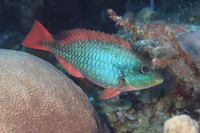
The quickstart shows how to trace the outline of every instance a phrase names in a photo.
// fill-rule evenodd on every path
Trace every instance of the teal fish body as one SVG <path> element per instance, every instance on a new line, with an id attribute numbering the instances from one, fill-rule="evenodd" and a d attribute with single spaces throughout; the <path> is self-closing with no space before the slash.
<path id="1" fill-rule="evenodd" d="M 68 72 L 74 76 L 81 78 L 86 78 L 95 84 L 105 88 L 105 90 L 100 96 L 100 98 L 104 99 L 112 97 L 122 92 L 143 89 L 162 83 L 163 78 L 160 74 L 150 69 L 149 63 L 143 60 L 140 56 L 133 52 L 129 43 L 123 39 L 118 36 L 92 31 L 81 29 L 72 30 L 60 33 L 55 40 L 42 25 L 36 20 L 32 29 L 26 37 L 22 43 L 22 45 L 33 48 L 41 49 L 50 51 L 55 54 L 60 63 L 65 67 Z"/>

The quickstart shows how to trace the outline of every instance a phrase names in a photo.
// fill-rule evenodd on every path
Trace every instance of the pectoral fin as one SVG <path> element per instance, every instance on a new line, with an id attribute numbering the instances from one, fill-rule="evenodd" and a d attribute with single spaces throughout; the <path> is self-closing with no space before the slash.
<path id="1" fill-rule="evenodd" d="M 110 87 L 105 89 L 100 96 L 101 99 L 107 99 L 115 96 L 119 94 L 120 93 L 122 93 L 118 90 L 125 85 L 125 81 L 123 77 L 119 77 L 119 81 L 117 87 L 115 88 L 110 88 Z"/>
<path id="2" fill-rule="evenodd" d="M 119 94 L 120 93 L 122 92 L 117 91 L 114 89 L 105 89 L 101 94 L 99 97 L 102 99 L 107 99 L 115 96 Z"/>

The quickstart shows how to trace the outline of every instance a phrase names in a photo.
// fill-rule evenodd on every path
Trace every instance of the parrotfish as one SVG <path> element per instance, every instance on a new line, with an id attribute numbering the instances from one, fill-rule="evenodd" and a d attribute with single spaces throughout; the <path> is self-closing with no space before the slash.
<path id="1" fill-rule="evenodd" d="M 22 45 L 27 47 L 49 51 L 55 54 L 58 60 L 71 75 L 80 78 L 86 78 L 95 84 L 106 89 L 100 94 L 100 99 L 105 99 L 113 97 L 123 92 L 143 89 L 151 87 L 162 83 L 163 79 L 162 75 L 158 73 L 151 69 L 150 64 L 146 61 L 140 56 L 132 50 L 130 43 L 119 36 L 112 34 L 108 34 L 102 33 L 98 31 L 94 31 L 83 29 L 78 29 L 70 30 L 59 33 L 55 39 L 52 36 L 42 24 L 35 20 L 33 27 L 23 41 Z"/>

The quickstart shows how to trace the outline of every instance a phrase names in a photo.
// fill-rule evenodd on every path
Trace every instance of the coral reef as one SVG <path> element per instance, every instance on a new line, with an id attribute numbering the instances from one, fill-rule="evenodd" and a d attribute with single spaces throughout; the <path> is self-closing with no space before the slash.
<path id="1" fill-rule="evenodd" d="M 132 23 L 125 19 L 116 15 L 116 14 L 113 10 L 109 9 L 108 13 L 113 20 L 118 24 L 124 27 L 125 33 L 124 37 L 131 42 L 134 51 L 136 51 L 140 54 L 152 61 L 153 67 L 160 68 L 168 67 L 171 72 L 179 81 L 184 81 L 188 85 L 196 87 L 200 87 L 200 67 L 199 62 L 200 46 L 198 39 L 199 33 L 199 26 L 183 24 L 177 25 L 173 24 L 169 24 L 165 22 L 161 21 L 150 22 L 146 22 L 147 18 L 151 16 L 151 13 L 142 11 L 140 12 L 145 12 L 138 15 L 146 19 L 144 19 L 142 24 Z M 120 30 L 119 34 L 122 31 Z"/>
<path id="2" fill-rule="evenodd" d="M 56 62 L 55 57 L 48 53 L 44 53 L 40 51 L 33 51 L 25 48 L 21 48 L 20 44 L 35 19 L 39 20 L 46 25 L 52 34 L 61 30 L 77 28 L 83 28 L 112 33 L 116 33 L 131 43 L 134 51 L 141 55 L 152 63 L 152 68 L 158 69 L 163 73 L 165 80 L 161 85 L 146 90 L 123 93 L 115 98 L 107 100 L 101 100 L 97 98 L 103 90 L 85 79 L 79 79 L 68 76 L 86 92 L 90 101 L 103 120 L 110 129 L 112 133 L 160 133 L 164 130 L 162 127 L 165 121 L 175 115 L 186 114 L 190 116 L 199 123 L 200 119 L 200 110 L 199 73 L 200 66 L 199 61 L 199 45 L 198 41 L 199 35 L 199 24 L 200 20 L 199 9 L 199 2 L 192 4 L 191 2 L 197 0 L 191 0 L 188 5 L 188 0 L 177 0 L 176 2 L 172 0 L 165 0 L 155 1 L 154 10 L 147 8 L 143 8 L 149 6 L 149 1 L 141 1 L 121 0 L 113 1 L 99 0 L 95 1 L 91 0 L 72 0 L 64 1 L 60 0 L 56 1 L 52 0 L 32 1 L 34 0 L 27 1 L 21 0 L 17 2 L 14 0 L 2 0 L 0 3 L 0 21 L 1 37 L 0 47 L 3 48 L 20 50 L 32 53 L 50 62 L 55 65 L 66 74 L 66 71 Z M 55 100 L 60 101 L 59 108 L 69 103 L 69 105 L 75 104 L 78 102 L 73 100 L 65 102 L 63 97 L 60 98 L 59 91 L 44 88 L 40 90 L 44 95 L 38 95 L 44 97 L 48 94 L 47 90 L 52 90 L 52 95 L 57 96 Z M 40 106 L 45 104 L 35 104 L 36 109 L 31 112 L 24 111 L 24 114 L 34 114 L 30 120 L 37 119 L 43 120 L 44 117 L 38 118 L 35 114 L 41 110 Z M 35 92 L 29 93 L 25 90 L 19 98 L 25 98 L 30 99 L 29 95 L 34 96 L 36 100 L 40 100 Z M 65 84 L 57 80 L 55 84 L 51 83 L 52 79 L 49 75 L 45 83 L 62 88 L 58 85 Z M 11 100 L 14 98 L 5 96 L 1 98 L 2 106 L 9 101 L 15 105 Z M 119 26 L 118 30 L 113 22 L 108 19 L 106 9 L 111 8 L 114 10 L 109 10 L 110 18 L 116 22 Z M 7 85 L 9 87 L 14 84 L 17 85 L 14 81 L 18 78 L 19 72 L 7 76 L 12 76 L 17 78 L 13 79 L 11 83 Z M 23 121 L 29 127 L 24 115 L 23 119 L 16 119 L 18 123 L 22 125 Z M 31 74 L 20 82 L 28 82 L 31 78 Z M 80 92 L 80 90 L 75 89 L 69 91 L 74 93 L 76 99 L 77 91 Z M 27 107 L 24 101 L 16 107 Z M 57 106 L 52 104 L 51 108 L 56 110 L 58 114 Z M 4 81 L 6 77 L 0 77 L 0 84 Z M 0 68 L 1 74 L 9 72 L 6 68 L 3 72 Z M 83 130 L 84 122 L 78 129 Z M 168 130 L 164 132 L 179 133 L 176 131 L 170 131 Z M 5 124 L 0 127 L 2 130 L 6 128 Z M 29 60 L 22 65 L 26 67 Z M 14 114 L 23 115 L 20 111 Z M 7 34 L 8 39 L 2 37 Z M 81 103 L 88 99 L 81 99 Z M 7 123 L 8 127 L 14 125 Z M 115 11 L 122 17 L 116 15 Z M 31 69 L 27 74 L 33 72 Z M 15 67 L 19 66 L 16 62 Z M 38 62 L 34 61 L 32 62 L 38 64 Z M 70 109 L 75 106 L 69 106 Z M 40 88 L 44 87 L 43 83 Z M 170 12 L 173 14 L 165 14 Z M 52 115 L 58 116 L 56 113 Z M 3 65 L 0 62 L 0 67 Z M 56 77 L 49 73 L 47 74 Z M 11 88 L 11 91 L 16 90 Z M 15 93 L 11 92 L 12 96 Z M 80 110 L 79 114 L 83 113 Z M 32 103 L 29 99 L 29 103 Z"/>
<path id="3" fill-rule="evenodd" d="M 111 132 L 118 132 L 122 133 L 131 132 L 137 133 L 138 132 L 158 133 L 162 132 L 162 125 L 164 121 L 174 115 L 187 114 L 199 120 L 199 114 L 195 111 L 200 106 L 198 102 L 200 98 L 200 95 L 198 89 L 200 87 L 199 70 L 199 57 L 198 59 L 199 49 L 198 37 L 199 35 L 198 30 L 199 26 L 195 25 L 181 24 L 170 24 L 163 21 L 148 21 L 154 19 L 147 10 L 143 13 L 135 16 L 133 13 L 129 12 L 122 17 L 116 15 L 114 11 L 110 9 L 108 12 L 111 18 L 120 25 L 118 32 L 119 35 L 132 43 L 133 49 L 135 51 L 146 59 L 152 62 L 152 68 L 155 69 L 160 68 L 165 78 L 164 83 L 156 87 L 146 90 L 136 91 L 129 93 L 125 93 L 117 97 L 110 100 L 101 101 L 101 100 L 95 98 L 95 96 L 90 94 L 89 97 L 94 105 L 95 109 L 99 112 L 102 118 L 113 131 Z M 130 107 L 125 109 L 121 106 L 129 105 Z M 116 106 L 120 107 L 117 110 Z M 147 15 L 144 15 L 146 11 Z M 136 18 L 141 17 L 141 19 Z"/>
<path id="4" fill-rule="evenodd" d="M 108 133 L 109 131 L 105 125 L 101 121 L 96 111 L 94 110 L 87 97 L 79 87 L 75 85 L 72 81 L 50 64 L 38 58 L 26 53 L 9 50 L 5 50 L 1 49 L 0 52 L 0 100 L 1 103 L 0 106 L 0 132 L 19 133 L 51 132 L 62 133 L 67 131 L 69 133 L 86 133 L 90 132 L 95 133 Z"/>
<path id="5" fill-rule="evenodd" d="M 85 87 L 81 86 L 87 94 L 90 100 L 94 107 L 100 115 L 103 120 L 108 126 L 111 129 L 112 133 L 120 132 L 121 133 L 139 133 L 143 132 L 154 133 L 161 133 L 163 129 L 163 125 L 165 121 L 175 115 L 187 114 L 199 121 L 199 110 L 200 104 L 195 101 L 199 101 L 199 96 L 192 97 L 192 92 L 189 92 L 183 88 L 179 87 L 180 89 L 173 93 L 167 95 L 163 95 L 162 88 L 163 88 L 162 84 L 157 87 L 151 88 L 146 90 L 136 91 L 129 93 L 123 93 L 123 94 L 110 99 L 104 100 L 98 99 L 98 95 L 95 93 L 99 93 L 102 91 L 96 87 L 92 86 L 93 90 L 88 91 Z M 90 88 L 88 84 L 87 86 L 88 90 Z"/>
<path id="6" fill-rule="evenodd" d="M 175 116 L 172 118 L 166 121 L 165 120 L 164 127 L 164 132 L 167 133 L 173 133 L 171 132 L 178 133 L 199 133 L 199 128 L 198 123 L 189 116 L 187 115 L 178 115 L 180 116 Z"/>

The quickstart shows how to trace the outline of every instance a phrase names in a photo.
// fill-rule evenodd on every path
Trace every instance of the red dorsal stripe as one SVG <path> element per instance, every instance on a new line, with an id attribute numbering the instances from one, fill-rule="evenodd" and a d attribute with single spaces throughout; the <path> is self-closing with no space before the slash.
<path id="1" fill-rule="evenodd" d="M 74 41 L 83 40 L 89 39 L 90 40 L 98 40 L 105 41 L 113 43 L 116 43 L 121 45 L 127 48 L 132 50 L 132 48 L 129 42 L 124 40 L 124 39 L 118 36 L 115 36 L 113 33 L 112 35 L 99 32 L 100 31 L 94 31 L 83 29 L 74 29 L 76 30 L 72 30 L 61 32 L 62 33 L 58 34 L 57 39 L 63 43 L 69 43 Z"/>

